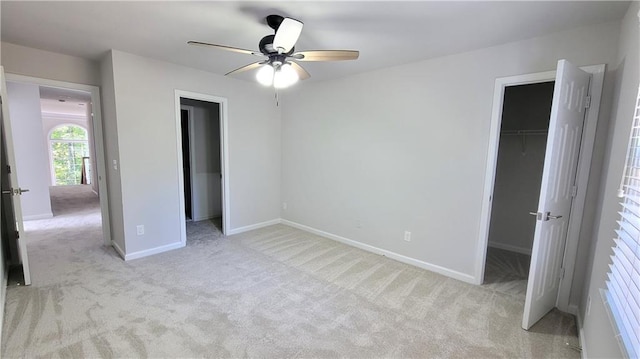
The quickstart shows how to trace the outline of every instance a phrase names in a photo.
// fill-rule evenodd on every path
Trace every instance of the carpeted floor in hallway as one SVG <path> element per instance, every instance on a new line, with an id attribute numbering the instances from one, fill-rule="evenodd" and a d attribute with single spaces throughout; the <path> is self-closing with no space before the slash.
<path id="1" fill-rule="evenodd" d="M 520 328 L 523 304 L 520 297 L 489 286 L 474 286 L 281 225 L 277 225 L 228 237 L 202 235 L 184 248 L 128 262 L 121 260 L 113 249 L 102 246 L 98 202 L 88 197 L 68 213 L 54 203 L 56 217 L 49 220 L 27 222 L 28 242 L 33 286 L 8 288 L 2 343 L 2 358 L 25 357 L 103 358 L 122 357 L 199 357 L 324 358 L 345 357 L 362 358 L 561 357 L 578 358 L 579 354 L 566 346 L 566 342 L 577 344 L 574 317 L 553 311 L 528 332 Z"/>

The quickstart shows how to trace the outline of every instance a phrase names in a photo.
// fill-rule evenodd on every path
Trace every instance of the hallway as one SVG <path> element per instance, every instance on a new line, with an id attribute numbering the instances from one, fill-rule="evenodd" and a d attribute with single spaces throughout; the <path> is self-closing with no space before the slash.
<path id="1" fill-rule="evenodd" d="M 89 253 L 102 246 L 102 251 L 108 251 L 118 258 L 116 253 L 111 248 L 103 247 L 103 243 L 102 223 L 99 198 L 92 190 L 90 186 L 82 185 L 74 186 L 50 186 L 51 203 L 54 217 L 48 219 L 25 221 L 24 226 L 33 284 L 43 283 L 49 274 L 57 272 L 50 266 L 70 267 L 77 259 L 69 260 L 80 252 Z M 53 254 L 59 258 L 40 258 L 44 255 L 48 256 Z M 68 248 L 67 252 L 59 250 L 61 248 Z M 9 286 L 16 284 L 10 281 Z M 41 267 L 46 263 L 46 268 Z"/>

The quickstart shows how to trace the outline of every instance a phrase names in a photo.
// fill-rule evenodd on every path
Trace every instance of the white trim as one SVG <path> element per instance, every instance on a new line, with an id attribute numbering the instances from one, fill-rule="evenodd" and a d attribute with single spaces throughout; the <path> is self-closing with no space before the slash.
<path id="1" fill-rule="evenodd" d="M 575 316 L 577 316 L 579 312 L 579 309 L 577 305 L 573 304 L 572 304 L 568 306 L 568 310 L 566 312 Z"/>
<path id="2" fill-rule="evenodd" d="M 42 112 L 42 117 L 47 119 L 54 120 L 59 120 L 80 121 L 87 122 L 87 119 L 88 120 L 86 115 L 68 114 L 57 113 L 47 112 Z"/>
<path id="3" fill-rule="evenodd" d="M 275 219 L 250 225 L 236 228 L 228 230 L 226 235 L 232 235 L 241 233 L 261 228 L 282 223 L 282 219 L 278 218 L 276 219 Z"/>
<path id="4" fill-rule="evenodd" d="M 475 279 L 473 276 L 446 268 L 437 265 L 422 261 L 380 248 L 369 245 L 350 239 L 327 232 L 308 226 L 287 220 L 281 219 L 282 224 L 340 242 L 344 244 L 364 250 L 373 253 L 385 256 L 403 263 L 441 274 L 445 276 L 465 282 L 473 284 Z"/>
<path id="5" fill-rule="evenodd" d="M 179 214 L 181 230 L 181 242 L 186 245 L 186 222 L 184 196 L 184 182 L 182 156 L 179 155 L 182 150 L 181 128 L 180 124 L 181 118 L 180 112 L 181 108 L 180 99 L 183 98 L 218 103 L 219 108 L 221 165 L 222 179 L 222 233 L 227 236 L 230 225 L 230 194 L 228 139 L 228 101 L 226 98 L 205 94 L 186 91 L 175 89 L 175 96 L 176 134 L 176 140 L 178 164 L 177 168 L 178 180 L 179 208 Z"/>
<path id="6" fill-rule="evenodd" d="M 23 220 L 25 221 L 38 220 L 52 218 L 53 216 L 52 212 L 48 212 L 48 213 L 37 214 L 35 215 L 23 216 Z"/>
<path id="7" fill-rule="evenodd" d="M 101 210 L 103 238 L 104 245 L 109 246 L 112 244 L 111 237 L 111 233 L 108 196 L 106 180 L 106 168 L 103 131 L 101 112 L 100 88 L 95 86 L 33 77 L 8 73 L 6 76 L 7 81 L 33 84 L 41 86 L 44 86 L 85 91 L 90 93 L 91 97 L 93 117 L 92 122 L 96 161 L 96 166 L 95 170 L 98 181 L 99 195 Z"/>
<path id="8" fill-rule="evenodd" d="M 581 358 L 589 358 L 587 353 L 585 344 L 586 340 L 585 334 L 583 328 L 583 324 L 584 322 L 580 313 L 577 306 L 572 305 L 568 307 L 572 310 L 575 310 L 575 313 L 571 312 L 570 313 L 575 315 L 577 323 L 576 322 L 577 332 L 578 330 L 579 345 L 581 349 Z"/>
<path id="9" fill-rule="evenodd" d="M 488 241 L 488 246 L 491 247 L 509 251 L 528 255 L 531 255 L 533 249 L 529 248 L 522 247 L 501 243 Z"/>
<path id="10" fill-rule="evenodd" d="M 477 258 L 474 284 L 481 285 L 484 279 L 484 273 L 486 258 L 486 252 L 488 241 L 491 215 L 492 201 L 497 163 L 497 156 L 500 137 L 500 128 L 505 88 L 510 86 L 537 83 L 555 80 L 556 71 L 545 72 L 500 78 L 496 79 L 495 83 L 493 105 L 488 152 L 487 159 L 483 200 L 481 211 L 479 233 L 479 239 L 476 258 Z"/>
<path id="11" fill-rule="evenodd" d="M 568 311 L 570 293 L 572 284 L 582 219 L 583 214 L 592 155 L 595 138 L 605 65 L 595 65 L 580 68 L 585 71 L 593 74 L 590 86 L 591 106 L 588 112 L 582 137 L 577 177 L 577 194 L 572 203 L 564 255 L 564 267 L 567 274 L 559 284 L 558 297 L 556 305 L 561 311 Z M 492 116 L 486 168 L 483 201 L 481 212 L 476 267 L 474 283 L 479 285 L 483 283 L 486 258 L 486 250 L 488 243 L 492 201 L 495 179 L 504 93 L 506 87 L 510 86 L 544 82 L 555 80 L 556 70 L 538 73 L 498 78 L 495 83 Z"/>
<path id="12" fill-rule="evenodd" d="M 123 260 L 124 259 L 126 255 L 124 250 L 120 248 L 116 241 L 113 241 L 112 244 L 113 247 Z"/>
<path id="13" fill-rule="evenodd" d="M 124 255 L 124 260 L 127 261 L 141 258 L 165 252 L 176 249 L 185 247 L 185 243 L 178 242 L 166 245 L 145 250 L 135 252 Z"/>

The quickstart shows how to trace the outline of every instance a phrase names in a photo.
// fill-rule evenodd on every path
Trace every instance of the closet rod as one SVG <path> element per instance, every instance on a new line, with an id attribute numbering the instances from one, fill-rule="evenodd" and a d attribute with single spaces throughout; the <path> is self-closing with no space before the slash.
<path id="1" fill-rule="evenodd" d="M 505 130 L 500 132 L 500 135 L 546 135 L 548 134 L 548 130 Z"/>

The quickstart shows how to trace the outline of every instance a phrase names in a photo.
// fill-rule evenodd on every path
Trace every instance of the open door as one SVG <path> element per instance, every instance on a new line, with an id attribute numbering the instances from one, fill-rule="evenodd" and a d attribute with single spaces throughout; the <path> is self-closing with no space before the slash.
<path id="1" fill-rule="evenodd" d="M 528 329 L 556 306 L 560 280 L 564 274 L 562 264 L 572 202 L 575 192 L 576 177 L 586 110 L 591 76 L 565 60 L 559 60 L 555 83 L 549 129 L 538 210 L 530 214 L 536 215 L 536 223 L 522 327 Z"/>
<path id="2" fill-rule="evenodd" d="M 2 165 L 0 169 L 2 196 L 1 200 L 3 204 L 3 213 L 7 218 L 7 226 L 6 233 L 8 242 L 15 247 L 15 254 L 18 258 L 12 258 L 12 265 L 21 265 L 25 285 L 31 285 L 30 271 L 23 225 L 20 195 L 28 190 L 19 189 L 15 167 L 15 155 L 13 149 L 13 142 L 7 102 L 7 93 L 4 69 L 0 66 L 0 84 L 1 88 L 0 97 L 1 108 L 0 115 L 0 130 L 2 145 Z"/>

